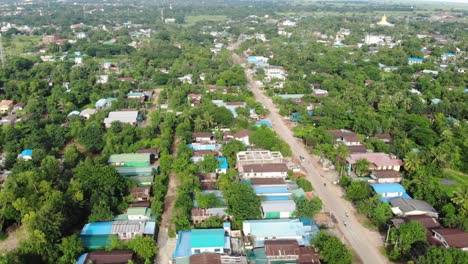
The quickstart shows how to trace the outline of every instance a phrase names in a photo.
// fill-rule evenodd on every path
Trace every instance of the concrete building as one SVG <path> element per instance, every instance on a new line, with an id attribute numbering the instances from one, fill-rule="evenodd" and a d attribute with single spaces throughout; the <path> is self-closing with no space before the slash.
<path id="1" fill-rule="evenodd" d="M 430 204 L 425 201 L 401 198 L 396 198 L 389 201 L 392 207 L 392 211 L 395 215 L 400 216 L 405 216 L 426 215 L 434 218 L 438 218 L 438 212 Z"/>
<path id="2" fill-rule="evenodd" d="M 259 150 L 255 151 L 241 151 L 237 153 L 236 163 L 236 167 L 240 168 L 241 166 L 251 164 L 259 164 L 278 163 L 282 163 L 284 160 L 282 154 L 278 151 Z"/>
<path id="3" fill-rule="evenodd" d="M 242 165 L 239 169 L 239 175 L 243 178 L 257 178 L 255 177 L 264 178 L 281 178 L 285 179 L 288 175 L 288 166 L 284 163 L 268 163 L 264 164 L 254 164 Z"/>
<path id="4" fill-rule="evenodd" d="M 111 126 L 113 122 L 119 122 L 129 124 L 133 126 L 137 125 L 138 122 L 140 118 L 139 113 L 138 111 L 114 111 L 109 113 L 108 117 L 104 119 L 104 123 L 106 128 L 112 127 Z"/>

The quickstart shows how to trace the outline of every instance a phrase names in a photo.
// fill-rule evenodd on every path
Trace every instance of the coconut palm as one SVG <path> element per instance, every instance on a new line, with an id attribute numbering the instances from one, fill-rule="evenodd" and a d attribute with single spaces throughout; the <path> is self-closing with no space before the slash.
<path id="1" fill-rule="evenodd" d="M 199 116 L 198 115 L 194 121 L 194 130 L 197 132 L 199 132 L 203 130 L 204 124 L 204 120 Z"/>
<path id="2" fill-rule="evenodd" d="M 454 195 L 451 200 L 454 204 L 458 205 L 460 209 L 460 213 L 463 215 L 468 215 L 468 185 L 467 187 L 466 185 L 462 187 L 455 192 L 454 191 Z"/>
<path id="3" fill-rule="evenodd" d="M 209 112 L 204 112 L 202 116 L 203 116 L 203 119 L 205 127 L 209 128 L 215 125 L 214 119 L 213 118 L 210 114 Z"/>
<path id="4" fill-rule="evenodd" d="M 408 153 L 403 160 L 404 162 L 404 167 L 407 171 L 412 172 L 416 171 L 421 165 L 422 161 L 420 157 L 417 152 L 412 151 Z"/>

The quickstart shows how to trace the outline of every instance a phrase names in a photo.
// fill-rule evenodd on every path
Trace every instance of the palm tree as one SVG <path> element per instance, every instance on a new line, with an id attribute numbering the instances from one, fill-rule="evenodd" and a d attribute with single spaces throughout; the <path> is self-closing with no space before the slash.
<path id="1" fill-rule="evenodd" d="M 204 124 L 204 120 L 199 116 L 198 115 L 194 121 L 194 128 L 195 132 L 199 132 L 203 130 Z"/>
<path id="2" fill-rule="evenodd" d="M 454 191 L 454 195 L 451 200 L 454 204 L 458 205 L 460 209 L 460 213 L 463 215 L 468 215 L 468 186 L 465 185 L 459 189 L 455 192 Z"/>
<path id="3" fill-rule="evenodd" d="M 212 127 L 215 123 L 213 118 L 210 114 L 209 112 L 205 112 L 204 111 L 203 116 L 204 125 L 208 128 Z"/>
<path id="4" fill-rule="evenodd" d="M 420 166 L 422 162 L 417 152 L 412 151 L 408 153 L 403 160 L 404 162 L 404 167 L 407 171 L 412 172 L 416 171 Z"/>
<path id="5" fill-rule="evenodd" d="M 433 157 L 432 163 L 435 164 L 436 164 L 440 167 L 447 163 L 448 153 L 446 153 L 442 146 L 437 146 L 439 147 L 435 147 L 431 148 L 430 152 L 432 157 Z"/>

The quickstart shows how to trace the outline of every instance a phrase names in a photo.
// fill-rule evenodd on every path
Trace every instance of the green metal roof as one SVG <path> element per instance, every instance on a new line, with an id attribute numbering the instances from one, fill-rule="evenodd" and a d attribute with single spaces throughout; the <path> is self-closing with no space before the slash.
<path id="1" fill-rule="evenodd" d="M 151 209 L 144 207 L 130 207 L 132 208 L 128 208 L 126 214 L 129 215 L 141 215 L 150 216 L 151 214 Z"/>
<path id="2" fill-rule="evenodd" d="M 114 154 L 110 156 L 108 162 L 111 163 L 124 162 L 122 163 L 129 162 L 150 162 L 150 154 L 148 153 L 126 153 L 124 154 Z"/>
<path id="3" fill-rule="evenodd" d="M 193 229 L 195 230 L 191 230 L 191 234 L 190 243 L 191 248 L 196 248 L 219 247 L 224 247 L 224 229 Z"/>

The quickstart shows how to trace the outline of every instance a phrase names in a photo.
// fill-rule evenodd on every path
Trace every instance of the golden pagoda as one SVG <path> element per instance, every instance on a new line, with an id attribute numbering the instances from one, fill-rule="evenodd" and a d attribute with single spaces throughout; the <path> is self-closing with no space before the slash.
<path id="1" fill-rule="evenodd" d="M 377 25 L 382 26 L 394 26 L 394 25 L 388 22 L 387 23 L 387 18 L 385 14 L 384 14 L 381 19 L 381 21 L 377 23 Z"/>

